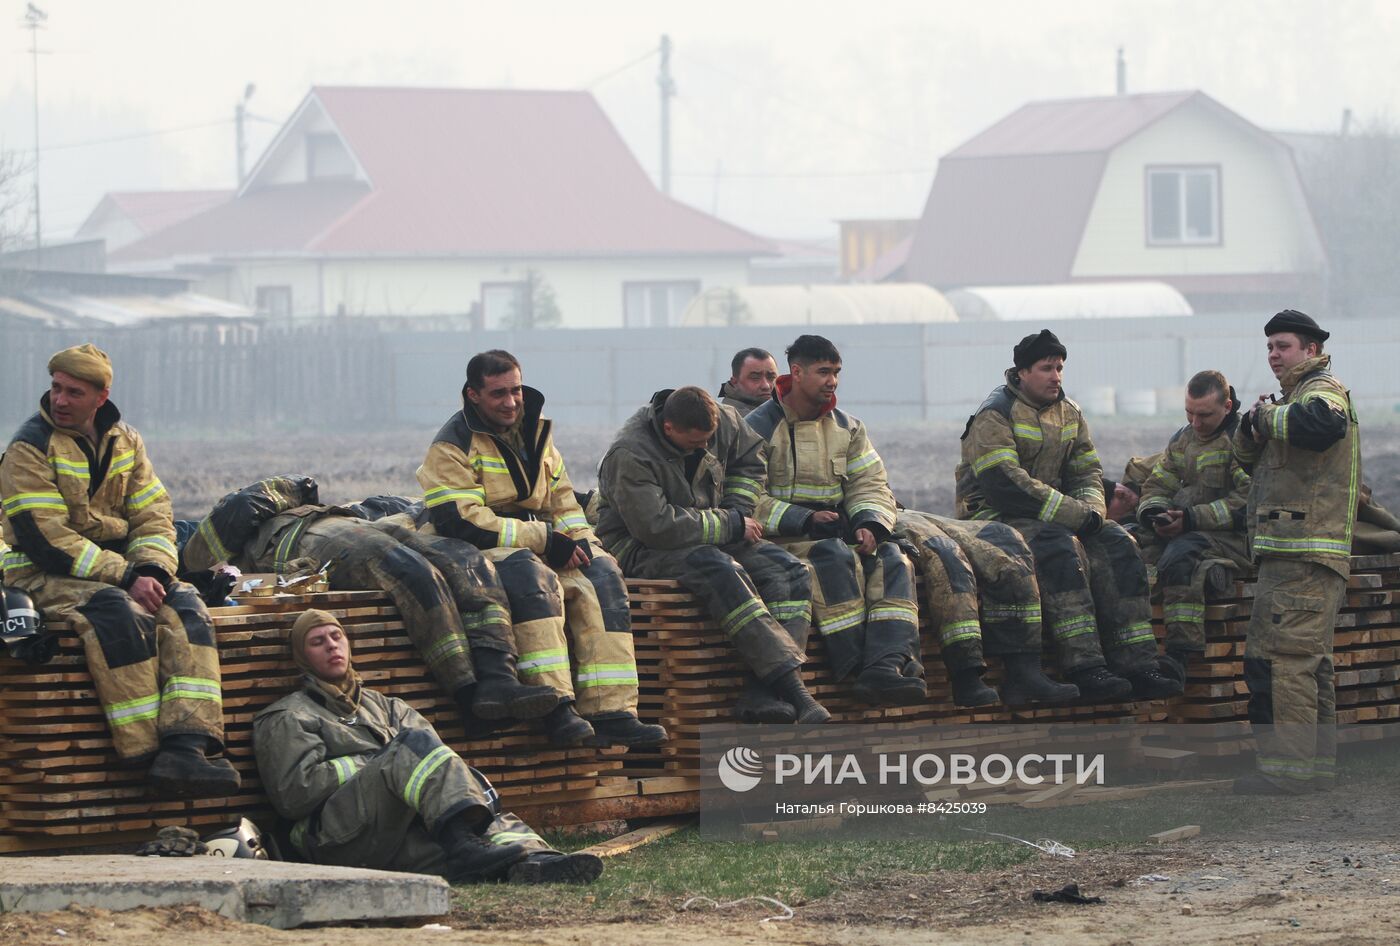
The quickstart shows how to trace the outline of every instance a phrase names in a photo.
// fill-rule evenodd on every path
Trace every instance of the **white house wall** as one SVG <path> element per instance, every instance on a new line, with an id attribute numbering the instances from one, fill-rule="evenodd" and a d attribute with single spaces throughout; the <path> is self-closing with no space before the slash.
<path id="1" fill-rule="evenodd" d="M 480 300 L 482 283 L 521 281 L 530 267 L 543 275 L 554 290 L 565 328 L 617 328 L 623 326 L 623 285 L 630 282 L 696 281 L 701 291 L 715 285 L 736 286 L 747 284 L 747 260 L 723 258 L 614 259 L 521 261 L 511 260 L 339 260 L 236 263 L 226 274 L 211 275 L 198 286 L 198 291 L 254 307 L 260 286 L 290 286 L 293 319 L 336 314 L 343 305 L 346 315 L 378 317 L 464 315 Z"/>
<path id="2" fill-rule="evenodd" d="M 1076 278 L 1312 272 L 1321 268 L 1315 234 L 1284 151 L 1206 107 L 1186 105 L 1167 116 L 1118 147 L 1110 156 L 1072 271 Z M 1221 243 L 1217 245 L 1149 246 L 1147 242 L 1146 167 L 1158 165 L 1217 165 L 1220 170 Z"/>

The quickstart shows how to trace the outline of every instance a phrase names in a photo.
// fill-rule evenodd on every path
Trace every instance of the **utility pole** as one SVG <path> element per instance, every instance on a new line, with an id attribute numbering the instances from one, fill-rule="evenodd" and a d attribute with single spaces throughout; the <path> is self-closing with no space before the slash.
<path id="1" fill-rule="evenodd" d="M 237 186 L 241 188 L 245 180 L 246 154 L 245 121 L 247 116 L 246 105 L 256 91 L 256 85 L 248 82 L 241 100 L 235 105 L 236 153 Z"/>
<path id="2" fill-rule="evenodd" d="M 1124 48 L 1120 45 L 1117 49 L 1116 66 L 1116 96 L 1124 96 L 1127 94 L 1126 63 L 1124 56 Z"/>
<path id="3" fill-rule="evenodd" d="M 37 33 L 47 19 L 47 14 L 32 3 L 28 3 L 25 15 L 25 27 L 31 31 L 31 54 L 33 67 L 34 123 L 34 176 L 33 180 L 34 196 L 35 252 L 35 269 L 41 268 L 42 258 L 40 191 L 40 148 L 39 125 L 38 74 L 38 58 Z"/>
<path id="4" fill-rule="evenodd" d="M 676 86 L 670 72 L 670 59 L 672 44 L 668 35 L 662 34 L 660 42 L 660 57 L 657 81 L 660 92 L 661 118 L 660 127 L 661 140 L 660 145 L 660 183 L 663 193 L 671 195 L 671 158 L 670 99 L 676 95 Z"/>

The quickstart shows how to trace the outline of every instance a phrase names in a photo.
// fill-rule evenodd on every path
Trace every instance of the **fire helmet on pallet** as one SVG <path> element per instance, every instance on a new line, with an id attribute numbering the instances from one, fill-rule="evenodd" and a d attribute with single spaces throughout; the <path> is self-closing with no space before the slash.
<path id="1" fill-rule="evenodd" d="M 43 616 L 28 593 L 18 588 L 4 586 L 0 592 L 0 652 L 33 665 L 44 664 L 53 658 L 57 644 L 56 637 L 45 633 Z"/>
<path id="2" fill-rule="evenodd" d="M 269 860 L 269 855 L 263 843 L 261 834 L 255 824 L 246 817 L 241 819 L 239 825 L 212 834 L 203 839 L 209 856 L 247 858 Z"/>

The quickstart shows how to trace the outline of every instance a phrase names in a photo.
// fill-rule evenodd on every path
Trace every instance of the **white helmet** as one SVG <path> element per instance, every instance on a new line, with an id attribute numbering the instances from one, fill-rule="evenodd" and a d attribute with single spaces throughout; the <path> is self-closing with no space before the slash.
<path id="1" fill-rule="evenodd" d="M 268 860 L 269 856 L 263 844 L 259 830 L 253 822 L 244 816 L 236 827 L 226 829 L 211 835 L 203 839 L 209 856 L 249 858 Z"/>
<path id="2" fill-rule="evenodd" d="M 44 664 L 51 660 L 57 647 L 57 638 L 44 632 L 44 618 L 28 593 L 18 588 L 6 586 L 0 589 L 0 656 L 7 652 L 13 658 L 23 660 L 32 665 Z"/>

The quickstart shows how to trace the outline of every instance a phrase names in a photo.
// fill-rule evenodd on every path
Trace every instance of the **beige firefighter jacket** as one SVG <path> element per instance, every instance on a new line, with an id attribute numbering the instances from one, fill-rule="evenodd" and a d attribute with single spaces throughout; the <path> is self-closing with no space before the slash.
<path id="1" fill-rule="evenodd" d="M 651 401 L 624 424 L 601 462 L 599 474 L 599 535 L 605 548 L 620 560 L 638 545 L 652 549 L 678 549 L 701 545 L 724 545 L 741 540 L 744 532 L 743 518 L 753 515 L 766 481 L 762 441 L 732 408 L 720 405 L 717 430 L 697 459 L 681 451 L 665 437 L 660 413 L 670 390 L 655 393 Z M 696 463 L 693 475 L 686 475 L 687 459 Z"/>
<path id="2" fill-rule="evenodd" d="M 1008 369 L 1007 384 L 997 387 L 969 419 L 962 437 L 961 461 L 955 471 L 957 512 L 964 519 L 1036 519 L 1077 530 L 1106 514 L 1101 463 L 1078 404 L 1061 394 L 1059 399 L 1043 407 L 1031 403 L 1021 392 L 1014 369 Z"/>
<path id="3" fill-rule="evenodd" d="M 1171 507 L 1184 510 L 1186 529 L 1196 531 L 1244 531 L 1244 519 L 1251 479 L 1232 454 L 1231 439 L 1238 421 L 1238 414 L 1230 414 L 1216 431 L 1202 439 L 1188 424 L 1175 433 L 1144 484 L 1138 508 L 1138 517 L 1146 526 L 1148 517 Z"/>
<path id="4" fill-rule="evenodd" d="M 1330 356 L 1323 355 L 1300 362 L 1280 379 L 1284 400 L 1259 407 L 1255 427 L 1266 439 L 1260 444 L 1242 422 L 1232 438 L 1235 457 L 1253 476 L 1246 517 L 1253 558 L 1272 557 L 1313 562 L 1330 568 L 1344 577 L 1349 576 L 1352 535 L 1361 483 L 1361 467 L 1358 422 L 1348 391 L 1330 371 Z"/>
<path id="5" fill-rule="evenodd" d="M 524 386 L 523 440 L 528 446 L 528 456 L 523 456 L 503 437 L 490 429 L 464 398 L 464 407 L 440 429 L 416 475 L 423 488 L 432 531 L 467 541 L 478 548 L 527 548 L 543 557 L 551 533 L 557 531 L 575 539 L 598 542 L 576 498 L 563 459 L 552 440 L 552 422 L 540 416 L 545 398 L 538 390 Z"/>
<path id="6" fill-rule="evenodd" d="M 728 381 L 724 381 L 716 398 L 723 405 L 733 407 L 741 416 L 745 416 L 753 410 L 765 403 L 766 399 L 755 399 L 745 394 Z"/>
<path id="7" fill-rule="evenodd" d="M 254 747 L 259 775 L 269 800 L 280 815 L 297 822 L 314 814 L 327 799 L 401 730 L 433 728 L 419 713 L 402 700 L 362 686 L 358 711 L 350 717 L 341 717 L 326 706 L 319 694 L 305 687 L 260 710 L 254 719 Z"/>
<path id="8" fill-rule="evenodd" d="M 814 420 L 804 421 L 776 397 L 746 415 L 745 421 L 765 442 L 768 488 L 758 504 L 757 517 L 769 536 L 800 536 L 813 510 L 833 510 L 843 513 L 851 530 L 870 527 L 881 541 L 893 531 L 897 509 L 882 460 L 870 443 L 864 423 L 834 405 Z M 790 388 L 790 375 L 777 379 L 781 391 Z"/>
<path id="9" fill-rule="evenodd" d="M 120 412 L 109 400 L 96 415 L 97 441 L 95 445 L 77 431 L 57 427 L 51 419 L 47 392 L 38 411 L 21 426 L 0 460 L 0 498 L 3 502 L 5 542 L 13 548 L 4 555 L 5 578 L 11 581 L 41 572 L 127 587 L 144 574 L 166 584 L 176 573 L 177 553 L 170 498 L 153 469 L 138 431 L 120 420 Z"/>

